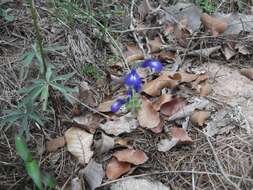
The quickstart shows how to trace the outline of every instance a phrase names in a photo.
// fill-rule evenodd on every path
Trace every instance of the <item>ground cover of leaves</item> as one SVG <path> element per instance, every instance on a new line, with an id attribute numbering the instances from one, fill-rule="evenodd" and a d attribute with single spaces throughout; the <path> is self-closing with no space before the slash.
<path id="1" fill-rule="evenodd" d="M 65 50 L 47 55 L 47 59 L 53 61 L 58 73 L 76 72 L 73 78 L 64 85 L 79 87 L 79 93 L 73 95 L 76 99 L 66 100 L 55 92 L 50 102 L 54 112 L 45 126 L 31 126 L 31 136 L 29 147 L 33 155 L 39 162 L 40 166 L 57 178 L 57 189 L 71 190 L 98 189 L 126 190 L 155 189 L 253 189 L 253 65 L 252 61 L 253 49 L 252 43 L 253 39 L 252 12 L 248 3 L 244 12 L 238 13 L 236 11 L 229 13 L 221 9 L 212 15 L 203 13 L 200 8 L 189 2 L 179 2 L 173 5 L 154 1 L 115 1 L 115 7 L 124 7 L 125 11 L 124 16 L 110 18 L 113 36 L 117 39 L 117 48 L 107 37 L 99 38 L 99 30 L 77 19 L 69 26 L 51 19 L 52 10 L 43 2 L 36 2 L 40 7 L 38 11 L 45 44 L 52 46 L 64 46 Z M 0 17 L 0 36 L 1 117 L 4 109 L 16 106 L 16 102 L 20 97 L 16 90 L 24 85 L 24 81 L 20 79 L 19 74 L 22 54 L 30 49 L 34 35 L 29 13 L 24 2 L 18 4 L 10 0 L 10 12 L 17 18 L 12 22 L 6 22 Z M 31 179 L 27 175 L 22 165 L 22 160 L 15 154 L 14 136 L 17 125 L 0 131 L 0 189 L 34 189 Z M 124 76 L 129 72 L 127 66 L 132 68 L 149 58 L 159 60 L 163 65 L 162 73 L 157 74 L 146 68 L 137 68 L 137 72 L 142 78 L 142 90 L 138 97 L 140 105 L 137 112 L 129 112 L 124 106 L 116 113 L 111 113 L 111 106 L 117 99 L 126 97 L 127 90 L 123 83 Z M 93 65 L 97 72 L 87 71 L 88 65 Z M 36 77 L 36 73 L 31 72 L 27 78 Z"/>

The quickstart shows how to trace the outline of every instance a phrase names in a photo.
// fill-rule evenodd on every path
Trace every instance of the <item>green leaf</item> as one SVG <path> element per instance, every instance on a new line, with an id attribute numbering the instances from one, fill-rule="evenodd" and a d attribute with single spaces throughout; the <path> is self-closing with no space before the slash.
<path id="1" fill-rule="evenodd" d="M 31 64 L 33 59 L 35 55 L 36 54 L 32 51 L 33 52 L 28 52 L 23 55 L 22 61 L 25 66 L 26 64 L 26 66 Z"/>
<path id="2" fill-rule="evenodd" d="M 46 80 L 49 81 L 50 81 L 50 79 L 53 73 L 52 68 L 52 66 L 50 65 L 48 65 L 46 73 Z"/>
<path id="3" fill-rule="evenodd" d="M 16 149 L 17 153 L 25 162 L 29 162 L 32 161 L 32 156 L 29 150 L 28 149 L 26 144 L 24 140 L 21 136 L 17 135 L 16 134 L 15 141 Z"/>
<path id="4" fill-rule="evenodd" d="M 25 164 L 26 170 L 28 174 L 32 179 L 36 186 L 39 190 L 42 190 L 42 188 L 41 175 L 39 167 L 36 161 L 34 160 L 30 161 L 32 162 L 26 162 Z"/>
<path id="5" fill-rule="evenodd" d="M 74 71 L 73 73 L 71 73 L 63 75 L 58 76 L 51 80 L 52 81 L 54 82 L 63 80 L 67 80 L 72 77 L 75 73 Z"/>
<path id="6" fill-rule="evenodd" d="M 10 22 L 14 20 L 14 17 L 8 14 L 7 11 L 1 8 L 0 9 L 0 16 L 2 16 L 6 21 Z"/>
<path id="7" fill-rule="evenodd" d="M 40 98 L 41 102 L 43 102 L 43 110 L 44 112 L 47 108 L 49 93 L 49 86 L 47 85 L 45 85 L 42 90 Z"/>
<path id="8" fill-rule="evenodd" d="M 78 92 L 78 89 L 77 88 L 73 88 L 65 87 L 64 85 L 56 83 L 50 83 L 51 86 L 56 89 L 60 91 L 61 93 L 66 94 L 70 92 Z"/>
<path id="9" fill-rule="evenodd" d="M 32 113 L 28 116 L 33 120 L 36 121 L 39 125 L 43 126 L 44 124 L 44 123 L 39 116 L 40 115 L 35 114 L 37 113 Z"/>
<path id="10" fill-rule="evenodd" d="M 63 46 L 55 46 L 51 47 L 46 47 L 44 48 L 45 52 L 54 52 L 63 50 L 67 47 Z"/>
<path id="11" fill-rule="evenodd" d="M 44 185 L 50 188 L 54 188 L 56 185 L 56 181 L 50 174 L 46 172 L 42 172 L 42 181 Z"/>

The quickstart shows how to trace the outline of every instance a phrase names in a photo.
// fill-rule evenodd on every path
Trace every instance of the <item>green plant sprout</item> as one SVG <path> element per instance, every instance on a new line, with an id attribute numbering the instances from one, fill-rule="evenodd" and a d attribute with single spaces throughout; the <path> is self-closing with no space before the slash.
<path id="1" fill-rule="evenodd" d="M 48 174 L 48 173 L 41 171 L 38 164 L 36 160 L 33 159 L 31 154 L 27 146 L 27 145 L 22 137 L 18 135 L 16 135 L 15 140 L 16 150 L 18 155 L 22 158 L 24 162 L 25 168 L 28 174 L 32 179 L 34 183 L 39 190 L 42 190 L 46 188 L 46 187 L 50 188 L 54 188 L 56 184 L 55 179 Z"/>

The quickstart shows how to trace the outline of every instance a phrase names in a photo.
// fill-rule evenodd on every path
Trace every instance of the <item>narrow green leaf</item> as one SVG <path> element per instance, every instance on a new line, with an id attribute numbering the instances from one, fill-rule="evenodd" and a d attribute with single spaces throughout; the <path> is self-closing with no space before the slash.
<path id="1" fill-rule="evenodd" d="M 42 172 L 42 181 L 44 185 L 50 188 L 54 188 L 56 185 L 56 181 L 50 174 L 46 172 Z"/>
<path id="2" fill-rule="evenodd" d="M 45 85 L 42 90 L 41 94 L 40 99 L 43 104 L 43 110 L 44 112 L 47 108 L 49 93 L 49 86 L 47 85 Z"/>
<path id="3" fill-rule="evenodd" d="M 42 190 L 41 174 L 40 171 L 39 167 L 36 161 L 35 160 L 31 160 L 33 161 L 27 162 L 25 164 L 26 170 L 28 174 L 33 180 L 33 181 L 38 189 L 41 190 Z"/>
<path id="4" fill-rule="evenodd" d="M 28 149 L 26 144 L 24 140 L 20 135 L 16 135 L 15 140 L 16 149 L 17 153 L 25 162 L 29 162 L 32 161 L 32 156 L 29 150 Z"/>
<path id="5" fill-rule="evenodd" d="M 74 71 L 73 73 L 71 73 L 63 75 L 58 76 L 51 80 L 52 81 L 57 82 L 55 81 L 67 80 L 72 77 L 75 73 Z"/>
<path id="6" fill-rule="evenodd" d="M 44 48 L 45 52 L 54 52 L 63 50 L 67 47 L 65 46 L 55 46 L 51 47 L 46 47 Z"/>
<path id="7" fill-rule="evenodd" d="M 33 59 L 35 55 L 36 54 L 32 51 L 33 52 L 29 52 L 25 54 L 24 55 L 22 59 L 22 63 L 27 66 L 31 64 Z"/>
<path id="8" fill-rule="evenodd" d="M 40 125 L 43 126 L 44 124 L 45 123 L 41 120 L 40 116 L 35 113 L 31 113 L 30 115 L 29 113 L 29 117 Z"/>
<path id="9" fill-rule="evenodd" d="M 50 79 L 53 73 L 52 68 L 52 66 L 50 65 L 48 65 L 46 73 L 46 80 L 49 81 L 50 81 Z"/>

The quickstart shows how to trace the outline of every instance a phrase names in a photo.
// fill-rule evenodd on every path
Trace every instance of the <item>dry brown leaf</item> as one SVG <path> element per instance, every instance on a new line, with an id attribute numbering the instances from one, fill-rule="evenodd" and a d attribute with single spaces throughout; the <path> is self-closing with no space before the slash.
<path id="1" fill-rule="evenodd" d="M 117 179 L 118 178 L 129 171 L 131 168 L 131 164 L 126 162 L 121 162 L 117 160 L 117 159 L 113 157 L 109 162 L 106 167 L 106 175 L 108 179 L 113 180 Z"/>
<path id="2" fill-rule="evenodd" d="M 153 131 L 151 132 L 158 134 L 162 132 L 163 130 L 164 123 L 164 119 L 161 118 L 161 121 L 157 127 L 149 129 L 151 130 L 149 131 Z"/>
<path id="3" fill-rule="evenodd" d="M 57 150 L 57 149 L 62 147 L 66 145 L 65 144 L 66 142 L 64 137 L 58 137 L 53 139 L 52 139 L 46 143 L 46 150 L 49 152 L 53 152 Z"/>
<path id="4" fill-rule="evenodd" d="M 159 113 L 153 108 L 152 104 L 146 97 L 142 97 L 142 101 L 140 110 L 139 110 L 137 118 L 139 122 L 140 126 L 147 128 L 154 128 L 158 126 L 160 122 L 161 122 Z"/>
<path id="5" fill-rule="evenodd" d="M 206 13 L 203 13 L 201 16 L 201 21 L 204 26 L 210 31 L 213 36 L 218 36 L 218 35 L 223 33 L 227 28 L 228 27 L 228 23 L 223 19 L 219 19 L 211 16 Z"/>
<path id="6" fill-rule="evenodd" d="M 253 80 L 253 68 L 243 68 L 245 69 L 241 69 L 240 72 L 241 74 L 252 80 Z"/>
<path id="7" fill-rule="evenodd" d="M 181 75 L 181 79 L 180 82 L 183 83 L 188 83 L 193 81 L 197 79 L 198 77 L 198 75 L 194 74 L 190 74 L 182 71 L 178 73 Z"/>
<path id="8" fill-rule="evenodd" d="M 100 123 L 100 128 L 101 128 L 108 134 L 112 134 L 116 136 L 123 133 L 128 133 L 135 129 L 136 129 L 138 124 L 136 119 L 132 116 L 131 112 L 127 114 L 115 119 L 116 120 L 110 121 L 105 122 L 107 123 L 101 124 Z"/>
<path id="9" fill-rule="evenodd" d="M 196 111 L 191 115 L 191 119 L 192 123 L 193 123 L 201 127 L 203 126 L 206 120 L 210 117 L 210 113 L 206 111 Z"/>
<path id="10" fill-rule="evenodd" d="M 208 96 L 210 92 L 211 91 L 210 86 L 207 81 L 206 83 L 205 81 L 205 83 L 201 85 L 200 92 L 200 96 L 204 96 L 202 97 L 207 96 Z"/>
<path id="11" fill-rule="evenodd" d="M 93 155 L 93 150 L 92 152 L 91 147 L 93 140 L 93 135 L 85 131 L 75 127 L 72 127 L 65 132 L 65 137 L 68 151 L 72 154 L 78 159 L 80 163 L 84 165 L 84 164 L 89 162 L 89 161 Z"/>
<path id="12" fill-rule="evenodd" d="M 160 110 L 162 114 L 166 115 L 167 116 L 171 116 L 180 110 L 186 105 L 186 101 L 182 98 L 178 97 L 173 98 L 171 101 L 170 101 L 162 105 Z"/>
<path id="13" fill-rule="evenodd" d="M 114 100 L 111 100 L 103 102 L 98 106 L 97 110 L 101 112 L 111 112 L 111 108 L 112 104 L 116 101 Z"/>
<path id="14" fill-rule="evenodd" d="M 168 74 L 164 73 L 154 80 L 151 81 L 147 83 L 143 86 L 143 92 L 151 96 L 159 96 L 161 94 L 161 90 L 164 88 L 173 88 L 177 86 L 178 85 L 178 81 L 172 80 L 169 76 Z"/>
<path id="15" fill-rule="evenodd" d="M 127 149 L 123 149 L 125 150 L 121 150 L 114 153 L 113 156 L 117 158 L 118 161 L 132 163 L 130 164 L 139 165 L 145 163 L 148 159 L 148 158 L 145 153 L 141 150 Z"/>
<path id="16" fill-rule="evenodd" d="M 171 134 L 172 138 L 177 139 L 178 139 L 178 143 L 181 144 L 192 144 L 193 142 L 192 140 L 188 135 L 185 129 L 183 128 L 172 127 L 171 130 Z"/>
<path id="17" fill-rule="evenodd" d="M 107 152 L 114 147 L 115 143 L 113 138 L 101 132 L 97 132 L 96 135 L 97 136 L 99 137 L 95 139 L 97 140 L 94 140 L 94 143 L 95 151 L 97 155 L 101 155 L 106 152 Z"/>
<path id="18" fill-rule="evenodd" d="M 154 40 L 149 40 L 148 43 L 150 47 L 152 53 L 153 52 L 157 52 L 162 48 L 162 44 L 163 45 L 161 40 L 159 36 L 157 37 L 155 37 Z"/>
<path id="19" fill-rule="evenodd" d="M 161 107 L 163 104 L 168 102 L 171 101 L 172 97 L 172 95 L 170 94 L 164 94 L 162 95 L 152 103 L 153 107 L 156 111 L 159 111 Z"/>
<path id="20" fill-rule="evenodd" d="M 80 125 L 87 130 L 92 133 L 94 133 L 99 126 L 102 119 L 99 116 L 89 113 L 83 116 L 74 117 L 73 120 L 75 122 Z"/>
<path id="21" fill-rule="evenodd" d="M 139 60 L 143 60 L 144 58 L 143 52 L 142 52 L 140 48 L 135 45 L 131 44 L 129 44 L 126 46 L 127 50 L 127 51 L 124 52 L 124 56 L 125 56 L 128 62 L 131 62 Z"/>
<path id="22" fill-rule="evenodd" d="M 172 61 L 176 60 L 176 52 L 163 50 L 158 53 L 151 54 L 157 59 L 163 61 Z"/>
<path id="23" fill-rule="evenodd" d="M 119 145 L 126 146 L 128 145 L 128 140 L 127 139 L 119 138 L 121 137 L 117 138 L 116 138 L 114 142 L 114 143 Z"/>
<path id="24" fill-rule="evenodd" d="M 217 52 L 220 48 L 221 50 L 221 46 L 217 46 L 213 47 L 201 49 L 194 50 L 189 52 L 188 55 L 200 56 L 201 57 L 208 58 L 215 52 Z"/>
<path id="25" fill-rule="evenodd" d="M 129 179 L 125 179 L 112 184 L 110 188 L 110 190 L 170 190 L 170 188 L 166 186 L 159 181 L 152 180 L 141 178 L 127 178 Z"/>
<path id="26" fill-rule="evenodd" d="M 205 81 L 209 79 L 207 78 L 209 78 L 207 74 L 201 74 L 203 75 L 199 75 L 196 80 L 192 82 L 192 88 L 195 89 L 197 88 L 200 83 Z"/>
<path id="27" fill-rule="evenodd" d="M 235 50 L 230 47 L 226 45 L 223 49 L 223 53 L 226 59 L 227 60 L 231 59 L 233 56 L 237 54 Z"/>
<path id="28" fill-rule="evenodd" d="M 95 160 L 91 159 L 87 166 L 82 170 L 78 173 L 84 175 L 87 182 L 88 183 L 91 190 L 95 190 L 100 184 L 101 186 L 102 181 L 104 177 L 104 170 L 102 164 L 96 162 Z"/>

